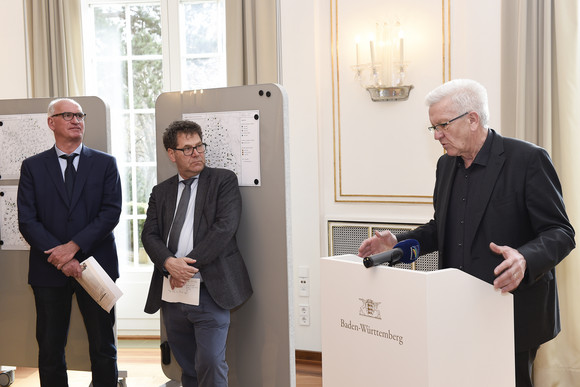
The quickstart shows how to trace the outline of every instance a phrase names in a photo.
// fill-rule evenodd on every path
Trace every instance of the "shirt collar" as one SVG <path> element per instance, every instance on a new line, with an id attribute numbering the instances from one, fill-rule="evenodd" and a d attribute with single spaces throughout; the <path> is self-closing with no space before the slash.
<path id="1" fill-rule="evenodd" d="M 488 133 L 485 141 L 481 148 L 477 154 L 472 164 L 471 165 L 478 164 L 476 165 L 486 166 L 489 160 L 491 152 L 491 145 L 495 137 L 494 131 L 488 129 Z M 464 160 L 460 157 L 456 158 L 457 165 L 464 165 Z"/>
<path id="2" fill-rule="evenodd" d="M 489 160 L 490 155 L 491 151 L 491 145 L 495 136 L 494 137 L 494 132 L 488 129 L 488 133 L 485 141 L 482 147 L 478 153 L 473 163 L 479 165 L 486 166 Z"/>
<path id="3" fill-rule="evenodd" d="M 68 154 L 59 149 L 55 144 L 55 148 L 57 155 L 58 156 L 60 157 L 62 155 L 68 155 Z M 79 155 L 80 155 L 83 145 L 82 143 L 70 154 L 75 153 Z"/>

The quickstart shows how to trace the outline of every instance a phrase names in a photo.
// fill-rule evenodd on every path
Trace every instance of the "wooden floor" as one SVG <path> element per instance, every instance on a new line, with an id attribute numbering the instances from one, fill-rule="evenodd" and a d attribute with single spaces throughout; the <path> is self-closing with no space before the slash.
<path id="1" fill-rule="evenodd" d="M 157 341 L 151 340 L 120 340 L 118 348 L 118 369 L 127 371 L 126 383 L 128 387 L 158 387 L 168 382 L 161 368 L 160 352 Z M 296 382 L 296 387 L 322 387 L 321 362 L 305 360 L 298 360 L 296 366 L 297 373 Z M 17 367 L 15 371 L 15 379 L 12 387 L 39 387 L 38 373 L 36 368 Z M 90 373 L 78 371 L 69 371 L 69 387 L 88 387 L 91 380 Z"/>

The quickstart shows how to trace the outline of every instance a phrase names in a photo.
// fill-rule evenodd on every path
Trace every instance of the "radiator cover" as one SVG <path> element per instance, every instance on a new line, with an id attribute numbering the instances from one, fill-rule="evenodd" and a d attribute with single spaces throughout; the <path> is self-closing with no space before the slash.
<path id="1" fill-rule="evenodd" d="M 329 249 L 330 256 L 349 254 L 357 254 L 358 248 L 363 241 L 375 233 L 375 231 L 381 231 L 388 230 L 397 235 L 403 232 L 416 228 L 418 224 L 377 223 L 348 222 L 339 221 L 328 221 Z M 438 266 L 438 252 L 433 252 L 419 257 L 416 262 L 415 269 L 421 271 L 430 271 L 437 270 Z M 395 266 L 401 268 L 411 269 L 411 264 L 402 263 Z"/>

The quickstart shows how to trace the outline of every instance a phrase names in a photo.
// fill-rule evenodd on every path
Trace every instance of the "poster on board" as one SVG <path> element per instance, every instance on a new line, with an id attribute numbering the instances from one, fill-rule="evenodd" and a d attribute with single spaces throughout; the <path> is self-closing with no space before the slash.
<path id="1" fill-rule="evenodd" d="M 259 110 L 241 111 L 190 113 L 183 114 L 183 119 L 198 123 L 202 127 L 203 141 L 207 144 L 206 153 L 206 166 L 229 169 L 236 173 L 240 186 L 261 186 L 260 158 L 259 115 Z"/>
<path id="2" fill-rule="evenodd" d="M 48 149 L 54 145 L 54 135 L 48 126 L 46 113 L 39 114 L 0 115 L 0 144 L 2 144 L 2 152 L 0 152 L 0 179 L 4 180 L 13 179 L 19 179 L 20 175 L 20 168 L 23 160 Z"/>
<path id="3" fill-rule="evenodd" d="M 4 185 L 0 187 L 0 250 L 29 250 L 29 246 L 22 236 L 19 231 L 18 224 L 17 195 L 18 186 Z"/>

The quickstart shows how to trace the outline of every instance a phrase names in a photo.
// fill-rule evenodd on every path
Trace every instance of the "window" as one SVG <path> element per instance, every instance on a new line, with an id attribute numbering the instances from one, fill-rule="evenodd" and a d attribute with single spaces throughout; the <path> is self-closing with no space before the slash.
<path id="1" fill-rule="evenodd" d="M 200 0 L 194 1 L 164 0 L 160 1 L 110 0 L 83 0 L 83 16 L 85 71 L 87 94 L 99 96 L 109 105 L 111 127 L 110 140 L 112 153 L 117 159 L 123 187 L 123 209 L 120 223 L 115 231 L 121 265 L 126 267 L 137 268 L 151 264 L 143 249 L 140 238 L 150 192 L 156 183 L 155 104 L 156 98 L 164 91 L 199 89 L 226 86 L 225 29 L 225 11 L 224 0 Z"/>
<path id="2" fill-rule="evenodd" d="M 182 44 L 181 49 L 183 53 L 181 66 L 185 71 L 185 75 L 182 80 L 182 89 L 194 89 L 216 87 L 216 85 L 225 86 L 226 72 L 225 49 L 225 11 L 222 1 L 189 1 L 182 3 L 182 11 L 180 15 L 180 25 L 185 27 L 181 29 L 180 40 Z"/>

